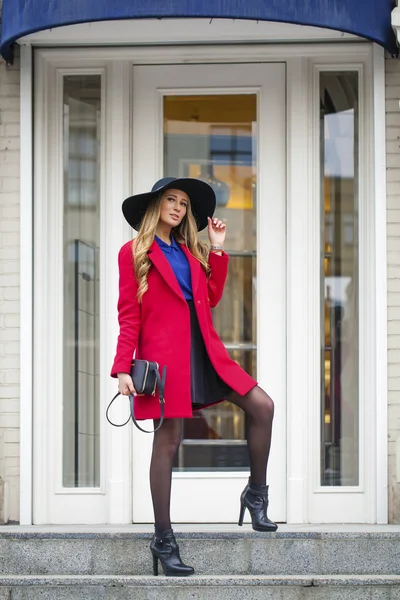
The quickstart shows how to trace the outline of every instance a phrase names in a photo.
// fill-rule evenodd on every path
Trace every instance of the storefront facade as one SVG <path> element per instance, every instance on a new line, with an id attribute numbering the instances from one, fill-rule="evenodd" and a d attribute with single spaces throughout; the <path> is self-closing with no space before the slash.
<path id="1" fill-rule="evenodd" d="M 217 329 L 233 357 L 261 383 L 275 401 L 276 413 L 268 481 L 271 487 L 271 516 L 281 523 L 384 523 L 388 521 L 388 339 L 385 90 L 385 56 L 383 46 L 342 31 L 281 23 L 202 18 L 93 22 L 28 32 L 18 38 L 21 45 L 21 241 L 20 360 L 24 367 L 21 383 L 28 392 L 20 395 L 21 463 L 18 518 L 23 523 L 147 523 L 152 519 L 147 473 L 152 439 L 129 428 L 113 429 L 104 419 L 105 406 L 116 390 L 109 374 L 117 337 L 117 251 L 133 234 L 122 218 L 121 201 L 126 195 L 148 189 L 163 175 L 203 177 L 216 189 L 218 214 L 227 222 L 230 273 L 223 301 L 213 314 Z M 173 522 L 232 523 L 237 519 L 238 498 L 249 473 L 243 414 L 222 404 L 185 423 L 185 438 L 174 465 Z M 123 421 L 128 408 L 122 399 L 112 418 Z"/>

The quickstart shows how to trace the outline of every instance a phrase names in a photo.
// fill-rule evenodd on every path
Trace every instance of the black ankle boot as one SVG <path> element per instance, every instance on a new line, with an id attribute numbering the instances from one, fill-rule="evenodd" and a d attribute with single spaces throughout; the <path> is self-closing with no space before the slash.
<path id="1" fill-rule="evenodd" d="M 158 560 L 160 560 L 165 576 L 186 576 L 191 575 L 195 572 L 193 568 L 184 564 L 181 559 L 179 552 L 179 547 L 175 539 L 172 528 L 163 532 L 161 536 L 154 535 L 150 547 L 153 558 L 153 574 L 158 576 Z"/>
<path id="2" fill-rule="evenodd" d="M 268 532 L 273 532 L 277 530 L 278 526 L 268 518 L 267 511 L 269 502 L 268 499 L 268 486 L 264 485 L 260 486 L 252 486 L 250 482 L 241 494 L 241 507 L 238 526 L 242 526 L 246 507 L 249 510 L 252 522 L 252 527 L 255 531 Z"/>

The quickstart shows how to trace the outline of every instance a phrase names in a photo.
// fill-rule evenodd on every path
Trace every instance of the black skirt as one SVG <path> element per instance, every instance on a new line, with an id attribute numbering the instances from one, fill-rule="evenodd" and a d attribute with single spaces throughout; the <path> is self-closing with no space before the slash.
<path id="1" fill-rule="evenodd" d="M 193 410 L 201 409 L 226 399 L 232 392 L 232 388 L 225 383 L 217 374 L 209 358 L 199 325 L 194 303 L 193 301 L 187 301 L 190 310 L 191 332 L 191 397 Z"/>

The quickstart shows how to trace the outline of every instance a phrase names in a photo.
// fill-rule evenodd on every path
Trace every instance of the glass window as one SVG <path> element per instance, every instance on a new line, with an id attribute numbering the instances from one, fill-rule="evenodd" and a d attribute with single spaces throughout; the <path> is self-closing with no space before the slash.
<path id="1" fill-rule="evenodd" d="M 354 72 L 323 72 L 320 77 L 321 217 L 321 421 L 321 486 L 355 486 L 359 483 L 359 301 L 358 182 L 358 163 L 359 91 L 358 74 Z"/>
<path id="2" fill-rule="evenodd" d="M 257 96 L 253 94 L 166 96 L 164 100 L 164 175 L 169 176 L 202 178 L 213 186 L 217 199 L 217 215 L 227 223 L 226 251 L 231 255 L 229 273 L 222 301 L 213 311 L 213 318 L 216 329 L 231 355 L 246 371 L 256 378 L 256 281 L 257 274 L 256 240 L 256 188 Z M 181 470 L 248 470 L 249 461 L 246 444 L 246 422 L 244 412 L 226 401 L 208 409 L 194 412 L 194 418 L 185 421 L 184 439 L 175 461 L 175 468 Z"/>
<path id="3" fill-rule="evenodd" d="M 64 291 L 63 422 L 63 486 L 68 487 L 96 487 L 100 486 L 99 387 L 99 241 L 100 209 L 99 199 L 100 167 L 100 139 L 101 77 L 97 75 L 81 75 L 64 77 L 64 237 L 63 241 L 64 255 Z"/>

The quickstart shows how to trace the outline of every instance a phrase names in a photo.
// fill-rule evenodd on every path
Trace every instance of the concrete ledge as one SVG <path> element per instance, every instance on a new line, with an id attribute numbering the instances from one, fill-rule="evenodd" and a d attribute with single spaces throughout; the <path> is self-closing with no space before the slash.
<path id="1" fill-rule="evenodd" d="M 197 573 L 206 576 L 266 576 L 270 577 L 303 576 L 369 576 L 400 575 L 400 533 L 372 534 L 325 535 L 297 536 L 282 534 L 258 534 L 252 531 L 236 535 L 220 532 L 214 533 L 183 533 L 177 535 L 183 559 L 189 564 L 195 565 Z M 0 576 L 70 576 L 87 577 L 104 575 L 118 577 L 151 575 L 152 563 L 149 549 L 150 533 L 139 532 L 115 533 L 45 533 L 35 532 L 31 534 L 10 532 L 0 536 Z"/>
<path id="2" fill-rule="evenodd" d="M 294 530 L 287 526 L 281 526 L 276 533 L 259 533 L 252 530 L 249 525 L 242 528 L 217 525 L 204 527 L 191 525 L 189 529 L 178 525 L 173 528 L 178 539 L 212 539 L 216 540 L 231 539 L 300 539 L 314 540 L 333 539 L 400 539 L 400 526 L 373 527 L 359 526 L 352 528 L 344 529 L 339 526 L 330 526 L 329 529 Z M 118 527 L 106 526 L 91 527 L 79 526 L 31 527 L 9 526 L 0 526 L 0 539 L 146 539 L 150 540 L 154 529 L 150 526 L 141 526 L 127 525 Z"/>
<path id="3" fill-rule="evenodd" d="M 379 576 L 366 575 L 362 576 L 322 576 L 314 575 L 310 577 L 304 576 L 215 576 L 197 576 L 178 578 L 159 576 L 100 576 L 0 576 L 0 585 L 9 587 L 18 586 L 106 586 L 163 587 L 178 586 L 182 587 L 203 586 L 283 586 L 299 586 L 303 587 L 332 586 L 400 586 L 400 576 L 393 576 L 389 575 Z"/>
<path id="4" fill-rule="evenodd" d="M 101 598 L 105 600 L 214 600 L 292 600 L 395 600 L 400 597 L 400 578 L 388 575 L 379 577 L 368 576 L 328 577 L 313 576 L 307 577 L 226 576 L 206 577 L 197 576 L 186 578 L 146 577 L 73 576 L 41 577 L 0 577 L 0 600 L 83 600 L 97 600 Z"/>

